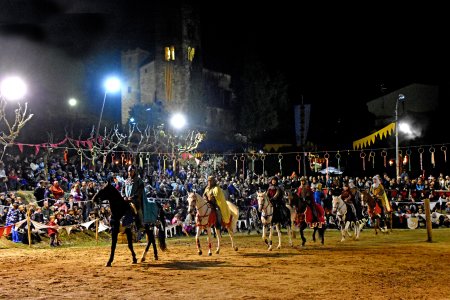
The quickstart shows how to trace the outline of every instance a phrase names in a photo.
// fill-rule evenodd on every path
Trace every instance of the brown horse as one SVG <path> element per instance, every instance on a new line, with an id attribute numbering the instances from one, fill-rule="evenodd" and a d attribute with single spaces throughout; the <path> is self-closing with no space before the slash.
<path id="1" fill-rule="evenodd" d="M 361 193 L 361 199 L 368 207 L 368 213 L 375 230 L 375 233 L 378 234 L 378 228 L 382 232 L 387 232 L 387 224 L 389 223 L 391 232 L 392 230 L 392 222 L 389 220 L 392 220 L 391 213 L 386 213 L 386 208 L 382 209 L 377 202 L 367 190 L 363 190 Z M 384 228 L 381 227 L 381 222 L 383 222 Z M 385 214 L 382 214 L 382 210 L 384 210 Z"/>

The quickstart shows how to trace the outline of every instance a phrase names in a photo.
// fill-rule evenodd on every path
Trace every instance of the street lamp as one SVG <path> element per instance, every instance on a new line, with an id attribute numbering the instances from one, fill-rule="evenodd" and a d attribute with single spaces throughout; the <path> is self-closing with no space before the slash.
<path id="1" fill-rule="evenodd" d="M 398 117 L 398 105 L 400 101 L 404 101 L 405 100 L 405 96 L 403 94 L 399 94 L 397 100 L 396 99 L 395 114 L 395 136 L 396 148 L 395 152 L 396 156 L 395 158 L 396 168 L 396 178 L 397 180 L 399 176 L 400 178 L 400 171 L 399 152 L 399 145 L 398 134 L 399 130 Z"/>
<path id="2" fill-rule="evenodd" d="M 0 122 L 5 123 L 4 129 L 2 132 L 2 137 L 0 140 L 0 144 L 5 147 L 1 155 L 0 160 L 2 160 L 5 153 L 6 146 L 14 142 L 15 138 L 18 136 L 20 131 L 33 116 L 33 114 L 29 114 L 27 108 L 27 103 L 25 103 L 23 108 L 19 102 L 18 108 L 13 111 L 15 115 L 13 124 L 7 120 L 6 111 L 7 101 L 17 101 L 23 99 L 27 92 L 27 87 L 23 80 L 16 76 L 12 76 L 4 79 L 0 82 Z"/>
<path id="3" fill-rule="evenodd" d="M 3 100 L 9 100 L 14 101 L 18 100 L 23 99 L 27 91 L 27 89 L 26 85 L 23 80 L 18 77 L 14 76 L 6 78 L 1 82 L 0 87 L 0 98 Z"/>
<path id="4" fill-rule="evenodd" d="M 103 113 L 107 94 L 108 92 L 113 93 L 118 92 L 121 88 L 121 83 L 119 79 L 115 77 L 111 77 L 107 78 L 104 84 L 105 90 L 105 92 L 99 119 L 98 124 L 96 131 L 96 137 L 97 139 L 99 135 L 99 131 L 101 123 Z"/>

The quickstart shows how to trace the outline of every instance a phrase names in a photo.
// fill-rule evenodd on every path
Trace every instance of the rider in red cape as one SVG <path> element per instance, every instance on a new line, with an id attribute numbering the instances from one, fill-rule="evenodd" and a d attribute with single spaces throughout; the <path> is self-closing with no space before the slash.
<path id="1" fill-rule="evenodd" d="M 231 214 L 229 209 L 223 192 L 220 186 L 218 185 L 214 176 L 208 176 L 208 184 L 205 190 L 203 195 L 206 200 L 210 203 L 216 213 L 216 224 L 217 228 L 221 228 L 222 224 L 226 226 L 230 224 L 231 220 Z"/>
<path id="2" fill-rule="evenodd" d="M 301 198 L 307 203 L 307 207 L 305 213 L 305 219 L 307 224 L 311 227 L 317 227 L 315 226 L 321 227 L 325 222 L 325 214 L 324 210 L 321 205 L 317 204 L 314 200 L 313 194 L 310 187 L 306 182 L 306 178 L 302 177 L 300 180 L 300 186 L 297 191 L 297 195 Z"/>
<path id="3" fill-rule="evenodd" d="M 373 184 L 370 189 L 370 192 L 374 197 L 381 209 L 383 214 L 392 212 L 392 207 L 391 209 L 390 203 L 387 197 L 384 187 L 381 182 L 381 179 L 379 175 L 375 175 L 373 178 Z"/>

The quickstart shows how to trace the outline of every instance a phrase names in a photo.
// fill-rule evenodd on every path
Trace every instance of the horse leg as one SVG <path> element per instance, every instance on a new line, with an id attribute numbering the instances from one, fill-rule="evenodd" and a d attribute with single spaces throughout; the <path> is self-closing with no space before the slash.
<path id="1" fill-rule="evenodd" d="M 324 245 L 324 240 L 325 228 L 323 224 L 321 228 L 319 228 L 319 235 L 321 239 L 321 244 Z"/>
<path id="2" fill-rule="evenodd" d="M 232 246 L 232 247 L 236 252 L 238 249 L 238 248 L 234 243 L 234 234 L 233 230 L 234 226 L 231 226 L 227 228 L 230 238 Z M 231 221 L 233 222 L 237 222 L 237 218 L 233 220 Z"/>
<path id="3" fill-rule="evenodd" d="M 291 247 L 293 246 L 293 242 L 292 239 L 293 231 L 291 226 L 290 223 L 289 225 L 290 221 L 287 226 L 287 230 L 289 242 L 289 246 Z"/>
<path id="4" fill-rule="evenodd" d="M 145 262 L 147 253 L 150 246 L 150 231 L 148 226 L 146 224 L 145 228 L 145 232 L 147 237 L 147 244 L 145 249 L 142 254 L 140 261 L 143 262 Z"/>
<path id="5" fill-rule="evenodd" d="M 217 247 L 215 253 L 218 254 L 220 253 L 220 247 L 221 239 L 221 235 L 220 230 L 216 233 L 217 241 Z M 211 242 L 210 244 L 210 253 L 211 251 Z M 218 230 L 216 229 L 215 229 L 216 231 Z"/>
<path id="6" fill-rule="evenodd" d="M 317 230 L 315 226 L 312 234 L 312 239 L 315 244 L 316 240 L 316 235 L 315 237 L 316 233 Z"/>
<path id="7" fill-rule="evenodd" d="M 304 235 L 304 229 L 306 229 L 307 225 L 305 222 L 302 222 L 300 225 L 300 234 L 302 242 L 301 246 L 304 247 L 306 242 L 306 239 Z"/>
<path id="8" fill-rule="evenodd" d="M 339 242 L 343 242 L 345 241 L 346 229 L 346 222 L 340 221 L 341 235 L 341 241 Z"/>
<path id="9" fill-rule="evenodd" d="M 212 249 L 211 236 L 212 227 L 207 227 L 206 230 L 206 234 L 209 236 L 207 237 L 208 243 L 208 256 L 211 256 L 212 254 L 211 247 Z M 217 245 L 221 244 L 220 243 L 220 237 L 219 232 L 216 231 Z M 216 253 L 218 253 L 217 251 Z"/>
<path id="10" fill-rule="evenodd" d="M 108 261 L 105 266 L 107 267 L 111 267 L 114 259 L 114 256 L 118 238 L 119 230 L 119 225 L 113 225 L 112 232 L 112 239 L 111 248 L 110 257 Z"/>
<path id="11" fill-rule="evenodd" d="M 154 227 L 151 227 L 148 225 L 145 226 L 145 231 L 147 239 L 147 244 L 145 249 L 143 253 L 141 258 L 141 262 L 145 262 L 148 251 L 151 244 L 153 244 L 153 248 L 155 259 L 156 260 L 158 260 L 157 252 L 156 243 L 154 235 L 155 234 L 154 229 Z"/>
<path id="12" fill-rule="evenodd" d="M 137 264 L 137 260 L 136 255 L 133 248 L 133 239 L 131 229 L 129 226 L 125 231 L 127 237 L 128 247 L 130 250 L 132 254 L 132 262 L 133 264 Z"/>
<path id="13" fill-rule="evenodd" d="M 197 227 L 196 234 L 195 238 L 198 252 L 199 255 L 202 255 L 202 249 L 201 251 L 200 241 L 199 237 L 202 230 L 200 227 Z"/>
<path id="14" fill-rule="evenodd" d="M 281 247 L 281 229 L 280 231 L 281 223 L 280 225 L 279 223 L 275 225 L 276 231 L 277 231 L 278 239 L 278 244 L 277 249 L 280 249 Z"/>
<path id="15" fill-rule="evenodd" d="M 268 241 L 268 250 L 271 251 L 272 251 L 272 244 L 273 230 L 273 226 L 274 225 L 270 224 Z"/>
<path id="16" fill-rule="evenodd" d="M 263 241 L 267 244 L 265 245 L 268 245 L 268 241 L 266 237 L 266 226 L 269 226 L 264 224 L 262 226 L 262 237 Z"/>

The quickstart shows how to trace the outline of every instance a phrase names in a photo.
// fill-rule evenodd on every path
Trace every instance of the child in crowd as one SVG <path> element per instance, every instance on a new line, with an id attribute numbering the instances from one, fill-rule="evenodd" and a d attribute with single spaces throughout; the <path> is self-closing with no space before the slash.
<path id="1" fill-rule="evenodd" d="M 49 237 L 50 237 L 50 245 L 51 247 L 55 247 L 59 245 L 58 236 L 58 232 L 56 228 L 53 227 L 57 226 L 57 223 L 55 219 L 55 215 L 51 215 L 49 218 L 49 223 L 48 221 L 47 226 L 51 226 L 54 228 L 47 228 L 47 232 Z"/>

